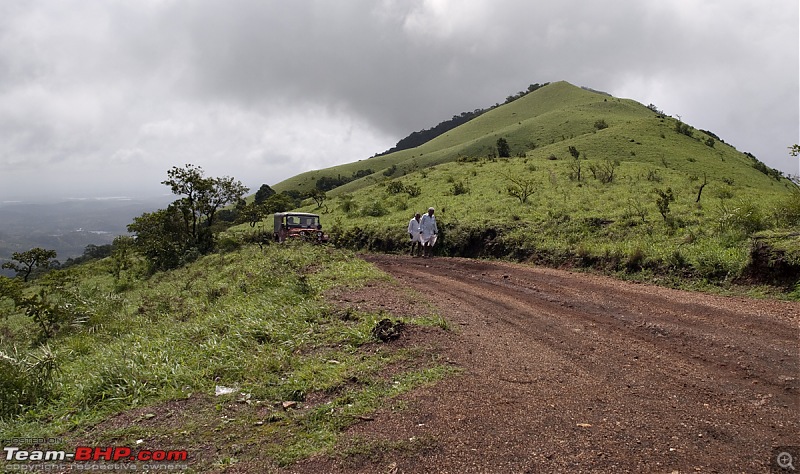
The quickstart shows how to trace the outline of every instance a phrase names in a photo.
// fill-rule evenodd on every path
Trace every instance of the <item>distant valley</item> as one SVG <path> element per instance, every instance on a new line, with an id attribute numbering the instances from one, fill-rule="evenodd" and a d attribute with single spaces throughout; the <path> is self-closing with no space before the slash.
<path id="1" fill-rule="evenodd" d="M 174 199 L 172 195 L 164 195 L 144 198 L 118 197 L 107 197 L 63 200 L 48 202 L 5 201 L 0 203 L 0 261 L 9 260 L 13 252 L 26 251 L 36 246 L 56 250 L 60 262 L 82 255 L 87 245 L 92 244 L 99 245 L 110 244 L 117 235 L 127 234 L 126 226 L 131 223 L 133 218 L 142 214 L 165 206 Z"/>

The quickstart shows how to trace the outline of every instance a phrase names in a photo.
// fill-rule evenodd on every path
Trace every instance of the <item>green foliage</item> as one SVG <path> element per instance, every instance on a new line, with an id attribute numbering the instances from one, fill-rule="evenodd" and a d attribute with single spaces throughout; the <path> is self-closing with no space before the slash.
<path id="1" fill-rule="evenodd" d="M 27 282 L 32 272 L 37 269 L 45 268 L 49 268 L 56 257 L 56 250 L 48 250 L 38 247 L 36 247 L 24 252 L 14 252 L 12 255 L 12 261 L 3 263 L 2 268 L 14 270 L 18 276 L 22 276 L 24 281 Z"/>
<path id="2" fill-rule="evenodd" d="M 606 123 L 604 119 L 597 119 L 594 124 L 594 128 L 598 130 L 602 130 L 608 128 L 608 124 Z"/>
<path id="3" fill-rule="evenodd" d="M 773 213 L 777 226 L 787 228 L 793 227 L 800 228 L 800 187 L 794 186 L 791 190 L 785 197 L 778 201 Z"/>
<path id="4" fill-rule="evenodd" d="M 256 204 L 260 204 L 267 200 L 270 197 L 276 194 L 276 193 L 270 186 L 266 184 L 262 184 L 259 188 L 254 197 L 254 201 Z"/>
<path id="5" fill-rule="evenodd" d="M 4 337 L 0 342 L 0 438 L 43 435 L 62 436 L 92 431 L 95 441 L 109 435 L 130 444 L 141 437 L 141 431 L 121 434 L 97 424 L 100 419 L 136 408 L 177 400 L 192 406 L 191 415 L 146 429 L 161 436 L 174 436 L 177 430 L 191 431 L 192 440 L 228 446 L 229 438 L 218 431 L 219 412 L 205 410 L 206 401 L 213 400 L 216 384 L 240 388 L 238 395 L 220 397 L 217 406 L 233 404 L 233 396 L 243 401 L 236 419 L 224 420 L 235 430 L 252 428 L 256 406 L 262 418 L 276 420 L 268 426 L 274 437 L 264 438 L 263 450 L 276 462 L 288 462 L 332 447 L 340 431 L 396 395 L 438 379 L 453 371 L 421 356 L 414 347 L 396 348 L 373 342 L 372 330 L 386 314 L 328 306 L 320 297 L 336 286 L 354 288 L 385 277 L 351 253 L 326 247 L 291 242 L 262 249 L 248 245 L 230 253 L 208 255 L 185 267 L 151 276 L 147 281 L 134 281 L 117 295 L 104 293 L 115 286 L 102 261 L 88 262 L 46 284 L 62 288 L 70 303 L 96 308 L 86 322 L 57 333 L 44 347 L 20 352 L 8 345 L 9 338 L 26 347 L 27 327 L 3 327 Z M 271 407 L 285 400 L 327 399 L 331 402 L 294 411 L 273 411 Z M 418 323 L 442 326 L 441 318 L 426 314 Z M 21 283 L 6 278 L 1 288 L 18 287 Z M 102 304 L 111 297 L 116 304 Z M 200 459 L 197 469 L 205 471 Z"/>
<path id="6" fill-rule="evenodd" d="M 435 204 L 440 227 L 447 231 L 437 243 L 439 255 L 504 257 L 556 264 L 576 262 L 608 271 L 626 270 L 626 262 L 637 247 L 645 254 L 642 272 L 673 272 L 686 282 L 695 277 L 716 281 L 736 276 L 749 260 L 749 242 L 718 233 L 719 201 L 750 200 L 761 210 L 763 226 L 793 225 L 777 213 L 793 185 L 783 177 L 779 180 L 755 170 L 752 159 L 707 131 L 692 132 L 693 140 L 676 131 L 676 122 L 655 107 L 597 94 L 563 83 L 553 83 L 483 114 L 419 146 L 324 170 L 324 175 L 348 174 L 359 168 L 385 169 L 394 164 L 408 172 L 402 181 L 415 183 L 421 190 L 419 197 L 408 196 L 407 209 L 423 209 Z M 403 248 L 408 213 L 394 203 L 386 203 L 387 214 L 375 218 L 360 214 L 358 219 L 338 208 L 328 218 L 342 220 L 334 241 L 347 247 L 391 251 Z M 386 189 L 375 180 L 361 180 L 347 184 L 331 193 L 352 195 L 357 208 L 386 198 Z M 526 199 L 536 205 L 520 206 L 520 198 L 508 193 L 506 176 L 532 178 L 536 177 L 535 192 Z M 496 160 L 484 158 L 497 153 L 496 142 L 501 135 L 509 143 L 526 144 L 524 160 Z M 670 201 L 668 219 L 662 217 L 653 194 L 654 184 L 663 190 L 672 189 L 675 201 Z M 297 187 L 312 180 L 304 173 L 277 186 Z M 454 196 L 451 185 L 459 180 L 469 184 L 469 193 Z M 599 133 L 594 123 L 601 121 L 612 125 Z M 579 152 L 579 159 L 564 153 L 570 146 Z M 713 148 L 704 143 L 708 136 L 716 140 Z"/>
<path id="7" fill-rule="evenodd" d="M 51 394 L 54 386 L 54 378 L 59 372 L 59 365 L 53 352 L 48 345 L 41 345 L 35 350 L 23 355 L 15 352 L 9 354 L 0 351 L 0 421 L 12 419 L 30 408 L 47 401 Z"/>
<path id="8" fill-rule="evenodd" d="M 405 192 L 405 187 L 401 181 L 393 180 L 386 184 L 387 190 L 390 194 L 397 194 Z"/>
<path id="9" fill-rule="evenodd" d="M 589 162 L 589 170 L 594 178 L 604 184 L 613 183 L 616 169 L 619 167 L 619 161 L 613 160 L 606 160 L 598 162 Z"/>
<path id="10" fill-rule="evenodd" d="M 502 158 L 511 156 L 510 151 L 510 147 L 507 140 L 502 137 L 497 140 L 496 144 L 497 150 L 497 155 Z"/>
<path id="11" fill-rule="evenodd" d="M 657 188 L 653 191 L 657 194 L 656 202 L 656 206 L 658 210 L 665 222 L 667 221 L 670 213 L 670 203 L 674 202 L 675 198 L 672 189 L 668 188 L 665 190 L 657 189 Z"/>
<path id="12" fill-rule="evenodd" d="M 751 201 L 740 201 L 734 204 L 722 201 L 719 206 L 719 214 L 716 228 L 717 232 L 735 240 L 743 240 L 753 234 L 766 228 L 765 220 L 760 208 L 756 204 Z"/>
<path id="13" fill-rule="evenodd" d="M 383 202 L 379 200 L 375 200 L 367 204 L 361 208 L 361 214 L 366 216 L 375 217 L 380 217 L 386 215 L 388 212 Z"/>
<path id="14" fill-rule="evenodd" d="M 354 196 L 351 194 L 343 194 L 339 196 L 339 207 L 345 214 L 349 214 L 355 210 L 355 205 Z"/>
<path id="15" fill-rule="evenodd" d="M 692 127 L 679 120 L 675 122 L 675 131 L 678 133 L 686 136 L 692 138 L 694 134 L 694 131 Z"/>
<path id="16" fill-rule="evenodd" d="M 189 219 L 183 211 L 172 204 L 165 209 L 143 214 L 135 218 L 132 223 L 128 225 L 128 231 L 135 234 L 134 248 L 145 257 L 151 272 L 166 270 L 178 267 L 195 259 L 200 253 L 196 246 L 198 235 L 204 235 L 210 230 L 206 229 L 193 237 L 190 231 Z"/>
<path id="17" fill-rule="evenodd" d="M 515 197 L 523 204 L 527 203 L 529 197 L 535 192 L 536 186 L 536 182 L 534 178 L 525 177 L 521 178 L 516 178 L 509 176 L 504 176 L 508 182 L 506 189 L 508 195 Z"/>
<path id="18" fill-rule="evenodd" d="M 454 196 L 465 194 L 469 193 L 469 189 L 467 185 L 462 181 L 460 180 L 452 183 L 451 192 Z"/>
<path id="19" fill-rule="evenodd" d="M 143 214 L 135 219 L 128 227 L 128 231 L 136 234 L 135 249 L 146 257 L 151 271 L 165 270 L 175 268 L 195 259 L 199 255 L 212 251 L 214 244 L 214 220 L 218 210 L 229 203 L 240 202 L 242 196 L 248 189 L 239 182 L 230 177 L 210 178 L 205 177 L 202 168 L 188 163 L 184 168 L 174 167 L 167 172 L 169 178 L 161 183 L 170 187 L 173 193 L 184 197 L 175 201 L 165 209 Z M 266 199 L 265 205 L 275 196 Z"/>

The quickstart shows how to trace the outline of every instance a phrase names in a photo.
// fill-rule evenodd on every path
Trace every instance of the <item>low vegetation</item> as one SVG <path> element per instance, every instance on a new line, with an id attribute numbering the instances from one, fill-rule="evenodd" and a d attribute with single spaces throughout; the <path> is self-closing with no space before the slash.
<path id="1" fill-rule="evenodd" d="M 324 216 L 336 245 L 382 251 L 404 251 L 407 242 L 403 224 L 415 212 L 435 206 L 441 232 L 439 255 L 502 257 L 553 265 L 594 268 L 628 277 L 655 280 L 673 285 L 704 284 L 726 287 L 748 275 L 747 283 L 758 283 L 751 270 L 760 254 L 754 252 L 754 233 L 766 230 L 792 233 L 800 229 L 800 219 L 783 209 L 793 209 L 800 202 L 797 185 L 757 160 L 752 154 L 737 151 L 712 132 L 698 130 L 649 106 L 555 82 L 484 114 L 415 148 L 358 162 L 357 166 L 393 170 L 388 176 L 378 173 L 327 191 L 328 209 Z M 353 164 L 301 175 L 274 186 L 302 188 L 305 179 L 350 168 Z M 400 189 L 415 189 L 414 195 L 397 196 Z M 797 281 L 781 288 L 796 293 Z"/>
<path id="2" fill-rule="evenodd" d="M 410 347 L 398 351 L 378 341 L 371 333 L 377 322 L 392 315 L 332 307 L 322 296 L 336 286 L 354 288 L 385 277 L 347 251 L 295 243 L 265 247 L 245 246 L 233 252 L 208 254 L 178 269 L 151 274 L 144 261 L 137 259 L 119 274 L 111 257 L 53 272 L 26 285 L 3 277 L 0 295 L 0 438 L 62 436 L 75 442 L 81 437 L 131 446 L 143 437 L 185 440 L 190 447 L 212 442 L 218 447 L 219 457 L 191 465 L 200 472 L 214 464 L 235 462 L 237 441 L 221 437 L 219 433 L 249 432 L 276 463 L 285 463 L 334 446 L 338 432 L 392 397 L 416 386 L 434 381 L 449 371 Z M 112 415 L 140 407 L 160 418 L 169 400 L 181 400 L 198 411 L 191 420 L 148 427 L 127 426 L 124 433 L 91 428 Z M 46 333 L 23 306 L 16 305 L 15 292 L 44 301 L 57 315 Z M 223 429 L 214 423 L 223 407 L 237 400 L 249 409 L 225 421 Z M 217 386 L 236 388 L 235 394 L 214 397 Z M 415 369 L 403 370 L 404 364 L 413 358 Z M 436 320 L 425 314 L 420 323 Z"/>

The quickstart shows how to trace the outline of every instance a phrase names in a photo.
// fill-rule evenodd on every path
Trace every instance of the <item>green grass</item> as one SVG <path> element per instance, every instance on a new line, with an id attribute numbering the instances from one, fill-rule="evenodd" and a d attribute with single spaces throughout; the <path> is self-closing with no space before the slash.
<path id="1" fill-rule="evenodd" d="M 748 265 L 753 233 L 765 230 L 788 230 L 790 247 L 798 241 L 800 194 L 788 179 L 778 180 L 755 169 L 755 160 L 703 131 L 690 129 L 692 137 L 677 130 L 678 122 L 633 101 L 590 92 L 562 82 L 548 85 L 504 106 L 492 110 L 420 147 L 324 170 L 305 173 L 274 186 L 275 190 L 308 188 L 321 175 L 350 174 L 357 169 L 372 168 L 376 173 L 330 191 L 322 209 L 309 202 L 302 210 L 322 213 L 323 222 L 338 245 L 396 252 L 405 246 L 405 225 L 412 214 L 434 206 L 442 233 L 440 255 L 509 257 L 553 265 L 568 265 L 631 273 L 647 271 L 675 282 L 685 278 L 696 284 L 730 285 Z M 513 179 L 533 182 L 533 193 L 524 204 L 506 192 Z M 674 196 L 665 219 L 658 210 L 657 192 L 671 190 Z M 507 139 L 514 157 L 500 160 L 494 156 L 498 137 Z M 590 168 L 614 167 L 614 179 L 606 184 Z M 582 177 L 578 180 L 570 146 L 579 152 Z M 395 190 L 417 186 L 420 191 L 418 197 Z M 389 166 L 397 167 L 394 176 L 383 175 Z M 607 127 L 595 127 L 601 120 Z"/>
<path id="2" fill-rule="evenodd" d="M 200 472 L 209 467 L 206 463 L 231 463 L 259 453 L 238 452 L 243 437 L 260 446 L 274 463 L 283 464 L 334 447 L 339 431 L 394 396 L 445 376 L 451 370 L 438 364 L 434 356 L 411 349 L 395 350 L 372 339 L 371 328 L 387 314 L 335 309 L 324 302 L 323 293 L 334 287 L 355 287 L 387 277 L 345 250 L 291 243 L 269 246 L 262 251 L 253 246 L 228 253 L 209 255 L 188 266 L 142 279 L 133 276 L 120 291 L 103 260 L 51 275 L 62 289 L 52 295 L 74 294 L 83 307 L 70 306 L 78 325 L 63 325 L 57 336 L 46 342 L 58 364 L 49 391 L 14 415 L 0 420 L 0 438 L 62 436 L 68 440 L 112 442 L 133 446 L 137 439 L 180 439 L 187 450 L 214 443 L 221 457 L 192 467 Z M 0 351 L 28 358 L 37 353 L 37 326 L 3 301 L 4 318 L 0 320 Z M 184 401 L 194 408 L 181 424 L 147 424 L 147 412 L 160 421 L 173 401 Z M 104 427 L 112 415 L 129 413 L 133 409 L 145 410 L 139 419 L 122 426 Z M 242 395 L 244 408 L 220 421 L 231 402 Z M 216 385 L 238 388 L 237 394 L 218 398 L 213 396 Z M 300 402 L 298 410 L 275 410 L 275 403 L 292 400 Z M 407 324 L 438 324 L 431 316 Z M 320 403 L 306 409 L 306 400 Z M 43 279 L 32 286 L 48 284 Z"/>

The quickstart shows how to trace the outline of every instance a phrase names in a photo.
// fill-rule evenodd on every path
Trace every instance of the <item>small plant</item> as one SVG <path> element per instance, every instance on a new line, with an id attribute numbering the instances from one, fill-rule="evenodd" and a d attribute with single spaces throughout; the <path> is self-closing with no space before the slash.
<path id="1" fill-rule="evenodd" d="M 393 165 L 385 170 L 384 170 L 382 174 L 387 177 L 391 177 L 392 176 L 396 173 L 397 169 L 397 166 L 393 164 Z"/>
<path id="2" fill-rule="evenodd" d="M 656 201 L 656 205 L 665 222 L 667 222 L 670 211 L 670 203 L 675 201 L 673 192 L 671 188 L 668 188 L 665 190 L 656 189 L 654 190 L 657 195 Z"/>
<path id="3" fill-rule="evenodd" d="M 421 188 L 418 186 L 409 184 L 405 186 L 405 191 L 409 196 L 410 197 L 417 197 L 421 195 Z"/>
<path id="4" fill-rule="evenodd" d="M 507 192 L 509 195 L 519 199 L 521 204 L 525 204 L 530 196 L 535 192 L 536 182 L 533 178 L 513 178 L 509 176 L 504 177 L 510 182 L 507 186 Z"/>
<path id="5" fill-rule="evenodd" d="M 469 189 L 466 184 L 462 181 L 456 181 L 458 182 L 454 182 L 451 188 L 451 191 L 454 196 L 457 195 L 467 194 L 469 193 Z"/>
<path id="6" fill-rule="evenodd" d="M 578 159 L 580 155 L 580 153 L 577 149 L 577 148 L 573 146 L 569 146 L 568 149 L 568 150 L 570 154 L 573 158 Z"/>
<path id="7" fill-rule="evenodd" d="M 596 130 L 602 130 L 608 128 L 608 124 L 606 123 L 604 119 L 600 119 L 596 121 L 595 120 L 594 127 Z"/>
<path id="8" fill-rule="evenodd" d="M 590 163 L 589 169 L 593 177 L 605 185 L 613 182 L 615 175 L 615 170 L 620 165 L 619 161 L 604 160 L 603 162 L 595 163 Z"/>
<path id="9" fill-rule="evenodd" d="M 570 162 L 570 170 L 569 176 L 570 180 L 573 180 L 579 182 L 581 181 L 582 174 L 582 170 L 581 159 L 577 158 Z"/>
<path id="10" fill-rule="evenodd" d="M 394 180 L 389 182 L 386 186 L 387 191 L 391 194 L 399 194 L 405 192 L 405 187 L 402 182 Z"/>

